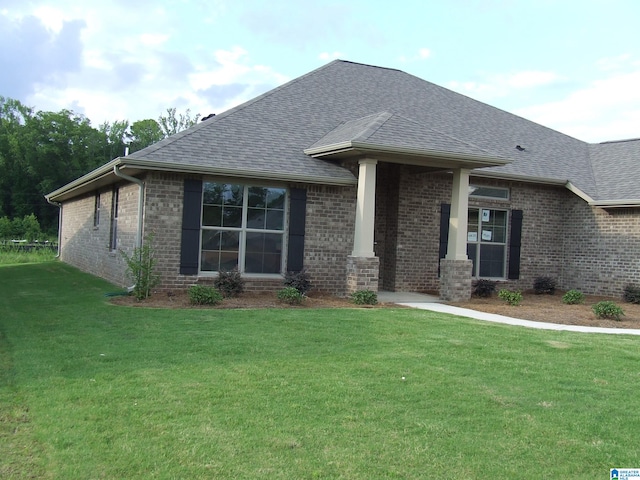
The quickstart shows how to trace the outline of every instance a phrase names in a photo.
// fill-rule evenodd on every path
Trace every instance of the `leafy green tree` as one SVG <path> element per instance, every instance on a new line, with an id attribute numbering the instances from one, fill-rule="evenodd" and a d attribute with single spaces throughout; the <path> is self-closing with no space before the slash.
<path id="1" fill-rule="evenodd" d="M 157 142 L 165 138 L 163 131 L 158 123 L 152 119 L 146 119 L 134 122 L 131 126 L 129 135 L 130 143 L 130 152 L 133 153 Z"/>
<path id="2" fill-rule="evenodd" d="M 106 122 L 100 125 L 98 130 L 105 136 L 104 155 L 107 159 L 107 161 L 123 156 L 128 143 L 129 133 L 129 120 L 117 120 L 112 123 Z"/>
<path id="3" fill-rule="evenodd" d="M 23 217 L 22 222 L 22 237 L 28 241 L 28 242 L 32 242 L 39 239 L 41 236 L 41 231 L 39 222 L 34 214 L 30 214 Z"/>
<path id="4" fill-rule="evenodd" d="M 177 109 L 175 107 L 167 109 L 167 113 L 165 116 L 161 115 L 158 119 L 158 123 L 165 137 L 167 137 L 186 129 L 196 124 L 201 115 L 199 114 L 195 115 L 195 117 L 191 117 L 190 109 L 187 109 L 185 113 L 177 114 Z"/>
<path id="5" fill-rule="evenodd" d="M 0 240 L 7 240 L 11 238 L 12 228 L 12 221 L 6 216 L 2 216 L 4 217 L 0 217 Z"/>

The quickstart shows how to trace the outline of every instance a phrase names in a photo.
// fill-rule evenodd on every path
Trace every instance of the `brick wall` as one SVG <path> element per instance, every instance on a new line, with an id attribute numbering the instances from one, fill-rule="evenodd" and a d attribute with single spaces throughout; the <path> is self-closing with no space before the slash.
<path id="1" fill-rule="evenodd" d="M 62 215 L 61 260 L 82 270 L 99 276 L 119 286 L 126 286 L 131 284 L 126 275 L 126 264 L 120 252 L 109 249 L 113 192 L 111 188 L 100 190 L 100 221 L 98 226 L 94 226 L 95 192 L 63 203 Z M 135 246 L 137 231 L 138 199 L 138 186 L 130 183 L 119 183 L 118 241 L 117 248 L 131 254 Z"/>
<path id="2" fill-rule="evenodd" d="M 591 207 L 575 196 L 567 201 L 565 207 L 568 213 L 566 222 L 564 240 L 564 252 L 566 260 L 562 282 L 564 289 L 575 288 L 587 293 L 595 293 L 614 296 L 620 296 L 625 285 L 629 283 L 640 285 L 640 210 L 627 208 L 605 209 Z"/>

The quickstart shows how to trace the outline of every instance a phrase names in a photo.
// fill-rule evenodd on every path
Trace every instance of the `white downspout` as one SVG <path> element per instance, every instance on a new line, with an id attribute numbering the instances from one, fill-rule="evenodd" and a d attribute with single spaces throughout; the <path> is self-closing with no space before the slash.
<path id="1" fill-rule="evenodd" d="M 143 249 L 142 248 L 143 242 L 143 224 L 144 202 L 144 182 L 139 179 L 125 174 L 120 171 L 118 165 L 115 165 L 113 171 L 115 175 L 128 181 L 137 184 L 139 188 L 138 211 L 138 228 L 137 232 L 136 245 L 139 250 Z"/>
<path id="2" fill-rule="evenodd" d="M 49 204 L 56 206 L 59 208 L 58 231 L 58 240 L 57 253 L 56 258 L 59 258 L 61 253 L 61 249 L 62 217 L 62 203 L 51 201 L 49 198 L 45 197 L 45 198 Z"/>

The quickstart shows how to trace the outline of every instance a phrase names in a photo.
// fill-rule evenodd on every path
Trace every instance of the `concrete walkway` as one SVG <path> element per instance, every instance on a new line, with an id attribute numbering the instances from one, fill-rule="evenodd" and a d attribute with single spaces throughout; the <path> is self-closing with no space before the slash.
<path id="1" fill-rule="evenodd" d="M 622 335 L 640 335 L 640 329 L 627 329 L 592 327 L 538 322 L 482 312 L 464 308 L 456 307 L 444 304 L 435 296 L 414 293 L 392 292 L 378 292 L 378 299 L 380 302 L 393 303 L 404 306 L 414 308 L 455 315 L 480 320 L 537 329 L 564 331 L 587 333 L 615 334 Z"/>

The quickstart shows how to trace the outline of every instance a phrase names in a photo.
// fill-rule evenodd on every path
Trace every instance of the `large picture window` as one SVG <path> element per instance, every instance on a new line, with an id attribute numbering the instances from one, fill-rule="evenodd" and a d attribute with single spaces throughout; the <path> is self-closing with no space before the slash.
<path id="1" fill-rule="evenodd" d="M 211 182 L 205 182 L 203 188 L 201 244 L 200 270 L 212 272 L 237 268 L 243 273 L 272 274 L 281 273 L 283 260 L 283 245 L 286 197 L 286 189 L 282 188 Z"/>
<path id="2" fill-rule="evenodd" d="M 474 277 L 491 278 L 505 278 L 505 273 L 508 211 L 502 210 L 475 208 L 469 208 L 468 215 L 468 232 L 467 255 L 473 262 L 473 268 L 472 273 Z"/>

